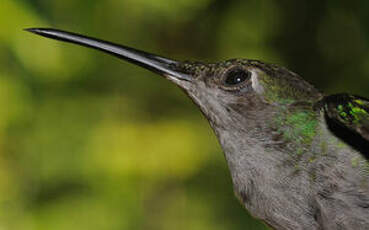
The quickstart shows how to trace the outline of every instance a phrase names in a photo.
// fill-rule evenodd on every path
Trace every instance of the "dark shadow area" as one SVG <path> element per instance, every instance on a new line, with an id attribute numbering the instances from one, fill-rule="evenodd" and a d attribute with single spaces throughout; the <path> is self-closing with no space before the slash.
<path id="1" fill-rule="evenodd" d="M 30 192 L 29 197 L 30 202 L 29 204 L 31 208 L 35 208 L 40 206 L 49 205 L 67 198 L 69 197 L 82 196 L 86 196 L 89 191 L 89 185 L 85 184 L 80 180 L 67 179 L 63 180 L 57 181 L 50 183 L 43 183 L 38 185 L 34 190 Z"/>

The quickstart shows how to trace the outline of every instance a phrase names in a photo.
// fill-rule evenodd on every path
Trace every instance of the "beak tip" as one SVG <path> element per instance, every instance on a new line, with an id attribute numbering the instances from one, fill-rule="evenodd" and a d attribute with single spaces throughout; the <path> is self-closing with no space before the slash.
<path id="1" fill-rule="evenodd" d="M 52 36 L 53 34 L 56 30 L 45 28 L 24 28 L 23 30 L 28 32 L 43 36 Z"/>
<path id="2" fill-rule="evenodd" d="M 40 29 L 38 28 L 24 28 L 23 30 L 28 32 L 35 33 L 39 33 L 40 31 Z"/>

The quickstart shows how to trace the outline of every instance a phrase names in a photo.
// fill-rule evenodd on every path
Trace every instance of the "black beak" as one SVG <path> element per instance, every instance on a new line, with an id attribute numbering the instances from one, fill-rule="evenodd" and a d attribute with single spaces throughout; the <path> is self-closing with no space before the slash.
<path id="1" fill-rule="evenodd" d="M 176 70 L 176 66 L 178 66 L 179 62 L 162 57 L 142 51 L 137 50 L 132 48 L 93 38 L 77 34 L 54 29 L 44 28 L 30 28 L 25 30 L 42 36 L 62 41 L 73 43 L 84 46 L 93 48 L 107 53 L 135 64 L 159 74 L 164 76 L 168 78 L 174 78 L 177 80 L 191 81 L 192 77 L 188 74 Z"/>

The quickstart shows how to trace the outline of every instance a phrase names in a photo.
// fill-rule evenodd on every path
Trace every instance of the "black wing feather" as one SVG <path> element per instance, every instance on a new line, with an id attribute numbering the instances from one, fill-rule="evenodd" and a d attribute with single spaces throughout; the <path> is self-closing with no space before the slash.
<path id="1" fill-rule="evenodd" d="M 346 94 L 337 94 L 324 97 L 320 102 L 320 104 L 323 108 L 327 117 L 336 123 L 343 127 L 348 129 L 357 134 L 367 141 L 369 141 L 369 99 L 363 97 Z"/>

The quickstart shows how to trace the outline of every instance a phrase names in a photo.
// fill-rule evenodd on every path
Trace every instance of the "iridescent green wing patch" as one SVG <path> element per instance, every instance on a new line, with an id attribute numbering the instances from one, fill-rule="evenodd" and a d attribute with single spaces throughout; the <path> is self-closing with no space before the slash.
<path id="1" fill-rule="evenodd" d="M 362 97 L 345 94 L 338 94 L 325 97 L 322 101 L 324 103 L 323 107 L 327 116 L 340 124 L 361 135 L 365 139 L 369 141 L 369 99 L 367 99 Z"/>

